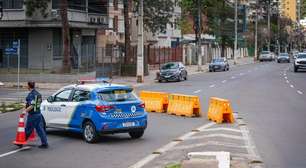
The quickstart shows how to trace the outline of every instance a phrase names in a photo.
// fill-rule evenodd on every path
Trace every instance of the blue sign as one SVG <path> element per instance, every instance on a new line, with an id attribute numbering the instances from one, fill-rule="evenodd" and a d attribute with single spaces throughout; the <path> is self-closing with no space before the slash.
<path id="1" fill-rule="evenodd" d="M 16 48 L 16 50 L 19 46 L 18 41 L 13 41 L 13 45 L 12 48 Z"/>
<path id="2" fill-rule="evenodd" d="M 5 48 L 5 54 L 8 55 L 16 55 L 17 53 L 17 48 Z"/>

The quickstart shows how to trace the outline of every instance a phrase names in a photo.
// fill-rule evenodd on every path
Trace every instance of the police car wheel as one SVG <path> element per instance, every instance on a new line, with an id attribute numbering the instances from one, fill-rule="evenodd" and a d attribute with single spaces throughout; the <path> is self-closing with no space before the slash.
<path id="1" fill-rule="evenodd" d="M 84 124 L 83 129 L 83 137 L 85 141 L 89 143 L 93 143 L 97 141 L 98 139 L 98 134 L 96 130 L 94 124 L 93 126 L 92 122 L 88 121 Z"/>
<path id="2" fill-rule="evenodd" d="M 129 136 L 130 135 L 132 139 L 137 139 L 143 136 L 144 132 L 144 130 L 140 131 L 137 131 L 129 132 Z"/>

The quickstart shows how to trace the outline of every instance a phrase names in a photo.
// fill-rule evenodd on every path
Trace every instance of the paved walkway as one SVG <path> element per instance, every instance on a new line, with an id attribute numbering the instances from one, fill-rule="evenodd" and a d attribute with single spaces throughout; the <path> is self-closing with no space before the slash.
<path id="1" fill-rule="evenodd" d="M 57 89 L 69 84 L 75 83 L 77 79 L 84 78 L 94 78 L 95 73 L 86 73 L 88 74 L 76 75 L 72 75 L 50 74 L 22 74 L 20 77 L 20 85 L 24 87 L 26 86 L 26 81 L 31 80 L 36 81 L 38 88 L 45 89 Z M 151 84 L 155 82 L 156 72 L 159 70 L 150 70 L 149 75 L 144 77 L 144 83 L 137 83 L 135 77 L 125 77 L 115 76 L 112 82 L 115 83 L 130 85 L 134 87 L 142 86 Z M 17 80 L 17 74 L 12 74 L 6 73 L 8 74 L 0 74 L 0 84 L 2 80 L 3 85 L 1 87 L 17 87 L 16 78 Z M 198 71 L 198 65 L 191 65 L 186 67 L 189 75 L 207 72 L 208 70 L 208 64 L 202 66 L 202 71 Z M 253 57 L 248 57 L 244 58 L 237 59 L 236 65 L 234 65 L 234 60 L 229 60 L 230 67 L 242 65 L 254 63 Z"/>

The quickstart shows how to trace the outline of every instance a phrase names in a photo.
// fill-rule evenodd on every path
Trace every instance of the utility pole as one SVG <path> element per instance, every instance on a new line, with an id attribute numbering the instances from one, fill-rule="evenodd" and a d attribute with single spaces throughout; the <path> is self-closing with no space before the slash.
<path id="1" fill-rule="evenodd" d="M 256 0 L 256 9 L 255 24 L 255 40 L 254 49 L 255 47 L 254 52 L 254 62 L 257 61 L 257 56 L 258 52 L 257 54 L 258 48 L 257 50 L 258 46 L 258 40 L 257 42 L 258 38 L 258 0 Z"/>
<path id="2" fill-rule="evenodd" d="M 301 5 L 302 1 L 301 3 L 302 0 L 299 0 L 298 3 L 298 33 L 300 36 L 301 28 L 300 24 L 301 14 Z M 299 51 L 300 49 L 301 51 L 301 40 L 298 40 Z"/>
<path id="3" fill-rule="evenodd" d="M 278 51 L 278 56 L 280 53 L 280 16 L 279 3 L 277 9 L 278 10 L 277 13 L 277 37 L 278 35 L 277 39 Z"/>
<path id="4" fill-rule="evenodd" d="M 270 47 L 271 39 L 270 40 L 271 36 L 271 26 L 270 19 L 271 21 L 270 17 L 271 13 L 270 15 L 271 11 L 271 8 L 270 10 L 271 6 L 271 0 L 268 0 L 268 46 L 267 47 L 268 51 L 270 51 Z"/>
<path id="5" fill-rule="evenodd" d="M 197 26 L 196 28 L 198 29 L 197 32 L 198 33 L 197 38 L 197 49 L 198 65 L 198 71 L 202 71 L 202 62 L 201 47 L 201 31 L 202 33 L 201 29 L 202 25 L 201 27 L 201 4 L 200 0 L 197 0 L 197 15 L 198 19 L 197 22 Z"/>
<path id="6" fill-rule="evenodd" d="M 238 11 L 238 0 L 235 0 L 235 35 L 234 50 L 234 64 L 236 64 L 237 53 L 238 37 L 238 13 L 237 15 Z"/>
<path id="7" fill-rule="evenodd" d="M 143 29 L 143 1 L 145 0 L 140 0 L 139 3 L 139 8 L 138 25 L 138 35 L 137 52 L 137 74 L 136 79 L 137 77 L 137 83 L 143 83 L 144 81 L 144 46 Z"/>

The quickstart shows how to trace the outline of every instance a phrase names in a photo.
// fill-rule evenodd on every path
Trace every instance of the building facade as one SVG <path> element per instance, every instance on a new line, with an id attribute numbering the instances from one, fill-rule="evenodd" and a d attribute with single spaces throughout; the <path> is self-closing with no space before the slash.
<path id="1" fill-rule="evenodd" d="M 17 66 L 17 56 L 6 54 L 4 50 L 11 47 L 13 41 L 20 39 L 21 43 L 21 67 L 31 69 L 56 69 L 61 67 L 63 58 L 62 29 L 60 10 L 60 0 L 50 0 L 46 10 L 47 16 L 43 17 L 39 11 L 35 11 L 31 17 L 26 15 L 26 7 L 24 4 L 24 0 L 3 0 L 3 17 L 0 23 L 0 66 L 3 68 Z M 73 68 L 89 68 L 95 66 L 96 54 L 97 29 L 108 29 L 108 0 L 68 0 L 68 19 L 70 28 L 71 52 L 71 63 Z"/>
<path id="2" fill-rule="evenodd" d="M 279 0 L 280 4 L 279 2 L 281 15 L 284 17 L 286 17 L 290 19 L 295 22 L 297 19 L 297 0 Z"/>

